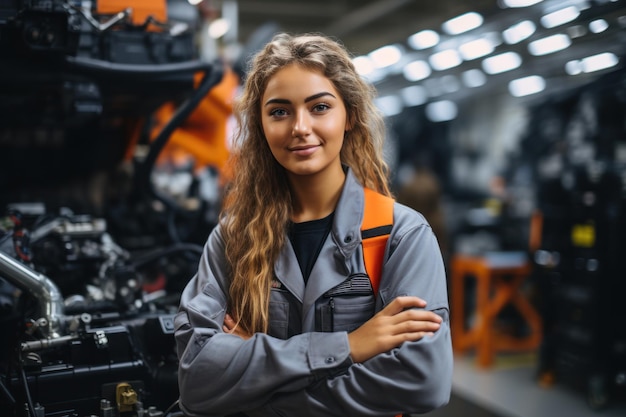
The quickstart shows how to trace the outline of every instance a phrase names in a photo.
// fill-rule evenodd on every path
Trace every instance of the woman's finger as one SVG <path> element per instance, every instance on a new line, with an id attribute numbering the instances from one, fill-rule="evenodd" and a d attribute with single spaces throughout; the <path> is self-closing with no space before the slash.
<path id="1" fill-rule="evenodd" d="M 418 297 L 414 296 L 401 296 L 397 297 L 383 309 L 380 313 L 384 315 L 394 315 L 399 313 L 407 309 L 416 308 L 423 308 L 427 305 L 426 301 Z"/>

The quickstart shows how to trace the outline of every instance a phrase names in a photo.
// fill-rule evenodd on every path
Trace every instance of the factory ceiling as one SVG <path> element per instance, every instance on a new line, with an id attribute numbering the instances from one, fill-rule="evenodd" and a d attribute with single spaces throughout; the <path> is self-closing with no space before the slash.
<path id="1" fill-rule="evenodd" d="M 478 10 L 488 14 L 498 10 L 497 0 L 442 0 L 434 1 L 412 0 L 320 0 L 314 1 L 270 0 L 266 1 L 246 0 L 238 0 L 239 16 L 239 31 L 242 39 L 248 39 L 257 28 L 266 23 L 273 22 L 286 31 L 294 33 L 317 31 L 340 38 L 354 54 L 364 54 L 384 45 L 404 40 L 409 36 L 422 29 L 438 29 L 443 21 L 466 12 Z"/>
<path id="2" fill-rule="evenodd" d="M 355 56 L 365 56 L 382 47 L 392 45 L 400 48 L 402 56 L 396 64 L 377 72 L 372 79 L 382 95 L 411 86 L 425 87 L 429 98 L 444 96 L 459 99 L 476 93 L 476 89 L 454 88 L 455 84 L 462 84 L 468 74 L 486 74 L 486 79 L 477 83 L 487 85 L 489 90 L 511 88 L 510 83 L 513 79 L 541 75 L 553 90 L 573 87 L 599 75 L 602 71 L 588 75 L 583 61 L 586 57 L 603 53 L 609 54 L 609 60 L 616 60 L 609 69 L 621 68 L 626 57 L 626 0 L 440 0 L 434 1 L 412 0 L 320 0 L 314 1 L 272 0 L 266 1 L 240 0 L 235 2 L 238 10 L 238 39 L 249 47 L 260 46 L 277 29 L 293 33 L 320 32 L 339 38 Z M 470 12 L 478 13 L 483 23 L 474 29 L 458 34 L 452 34 L 443 27 L 445 22 Z M 488 58 L 510 52 L 519 60 L 517 67 L 502 73 L 490 73 L 485 62 Z M 461 52 L 466 43 L 471 57 L 464 56 L 456 65 L 437 70 L 433 64 L 433 55 L 445 51 Z M 424 30 L 431 30 L 440 36 L 437 45 L 418 50 L 407 42 L 410 36 Z M 525 39 L 505 40 L 504 31 L 522 22 L 531 22 L 534 29 Z M 551 36 L 554 41 L 566 40 L 568 48 L 554 52 L 537 51 L 537 41 Z M 404 72 L 408 63 L 416 61 L 427 63 L 428 77 L 408 79 Z M 544 21 L 544 16 L 566 9 L 574 10 L 569 22 L 550 25 Z M 491 51 L 480 57 L 472 42 L 486 39 L 493 43 Z M 535 4 L 523 7 L 509 6 L 526 2 Z"/>

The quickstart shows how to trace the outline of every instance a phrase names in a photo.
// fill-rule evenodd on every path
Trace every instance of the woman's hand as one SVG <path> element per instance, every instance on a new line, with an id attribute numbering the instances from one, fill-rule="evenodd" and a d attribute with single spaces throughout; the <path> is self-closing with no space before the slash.
<path id="1" fill-rule="evenodd" d="M 252 335 L 244 331 L 229 314 L 226 314 L 224 319 L 223 330 L 225 333 L 229 333 L 240 337 L 245 340 L 249 339 Z"/>
<path id="2" fill-rule="evenodd" d="M 363 362 L 380 353 L 386 352 L 401 345 L 404 341 L 416 341 L 427 335 L 432 335 L 440 326 L 442 319 L 439 315 L 423 309 L 426 305 L 425 301 L 417 297 L 409 296 L 403 296 L 395 299 L 379 312 L 357 329 L 348 334 L 351 356 L 354 362 L 358 363 Z"/>

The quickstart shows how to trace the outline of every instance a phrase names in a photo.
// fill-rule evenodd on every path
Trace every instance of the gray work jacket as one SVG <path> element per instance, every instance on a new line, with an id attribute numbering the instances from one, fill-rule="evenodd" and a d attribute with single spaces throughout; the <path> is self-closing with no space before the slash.
<path id="1" fill-rule="evenodd" d="M 450 395 L 453 363 L 445 269 L 438 244 L 431 229 L 422 215 L 398 203 L 394 203 L 394 224 L 387 246 L 379 290 L 376 298 L 367 283 L 361 244 L 360 229 L 364 203 L 363 189 L 349 169 L 335 213 L 333 225 L 314 266 L 306 287 L 294 252 L 288 239 L 275 266 L 275 275 L 270 298 L 270 328 L 268 334 L 256 333 L 248 340 L 223 332 L 222 327 L 227 305 L 229 281 L 224 253 L 224 243 L 219 225 L 209 236 L 197 273 L 190 281 L 181 296 L 180 310 L 175 319 L 175 334 L 179 360 L 179 383 L 181 407 L 188 416 L 220 416 L 243 411 L 249 416 L 393 416 L 399 413 L 424 413 L 447 403 Z M 444 318 L 441 327 L 434 335 L 415 342 L 405 342 L 401 346 L 362 363 L 353 363 L 349 355 L 348 332 L 358 327 L 396 297 L 403 295 L 415 295 L 427 301 L 427 308 Z"/>

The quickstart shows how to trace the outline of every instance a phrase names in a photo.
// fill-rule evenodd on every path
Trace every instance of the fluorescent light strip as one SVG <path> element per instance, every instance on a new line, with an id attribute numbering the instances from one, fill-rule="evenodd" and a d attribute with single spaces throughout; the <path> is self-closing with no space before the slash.
<path id="1" fill-rule="evenodd" d="M 509 28 L 503 31 L 503 37 L 506 43 L 511 44 L 516 44 L 530 37 L 536 30 L 536 26 L 533 22 L 529 20 L 525 20 L 509 27 Z"/>
<path id="2" fill-rule="evenodd" d="M 448 121 L 452 120 L 456 118 L 458 113 L 458 109 L 457 104 L 452 101 L 446 100 L 441 101 L 433 102 L 426 106 L 425 112 L 428 119 L 434 122 L 441 122 Z"/>
<path id="3" fill-rule="evenodd" d="M 427 101 L 428 97 L 427 91 L 424 87 L 415 85 L 403 88 L 400 92 L 405 105 L 409 107 L 417 106 L 423 104 Z"/>
<path id="4" fill-rule="evenodd" d="M 502 0 L 504 6 L 511 8 L 515 8 L 528 7 L 539 3 L 544 0 Z"/>
<path id="5" fill-rule="evenodd" d="M 482 65 L 484 71 L 489 74 L 496 74 L 512 70 L 517 68 L 522 64 L 522 60 L 520 55 L 514 52 L 506 52 L 501 54 L 490 57 L 483 60 Z"/>
<path id="6" fill-rule="evenodd" d="M 406 79 L 413 82 L 422 80 L 430 76 L 432 72 L 430 67 L 425 61 L 421 60 L 416 60 L 405 65 L 403 69 L 403 74 Z"/>
<path id="7" fill-rule="evenodd" d="M 571 40 L 568 35 L 562 34 L 558 34 L 549 36 L 532 42 L 528 44 L 528 50 L 532 55 L 537 56 L 541 56 L 549 54 L 568 48 L 571 44 Z"/>
<path id="8" fill-rule="evenodd" d="M 439 34 L 432 30 L 423 30 L 412 35 L 408 38 L 407 42 L 413 49 L 420 50 L 426 49 L 434 46 L 438 44 L 440 39 Z"/>
<path id="9" fill-rule="evenodd" d="M 534 75 L 521 78 L 511 81 L 508 85 L 509 92 L 515 97 L 520 97 L 535 94 L 545 90 L 546 84 L 545 79 L 540 76 Z"/>
<path id="10" fill-rule="evenodd" d="M 451 35 L 457 35 L 474 29 L 481 26 L 483 22 L 483 16 L 475 12 L 469 12 L 451 19 L 443 23 L 442 27 L 445 32 Z"/>
<path id="11" fill-rule="evenodd" d="M 574 6 L 570 6 L 545 15 L 540 19 L 542 25 L 546 28 L 550 29 L 564 24 L 572 21 L 576 19 L 580 14 L 578 7 Z"/>
<path id="12" fill-rule="evenodd" d="M 375 65 L 369 57 L 365 56 L 358 56 L 353 59 L 353 63 L 358 74 L 363 75 L 361 76 L 366 76 L 372 73 L 375 69 Z"/>
<path id="13" fill-rule="evenodd" d="M 391 66 L 399 62 L 402 56 L 402 51 L 398 46 L 394 45 L 388 45 L 377 49 L 369 53 L 369 57 L 377 68 L 383 68 Z"/>
<path id="14" fill-rule="evenodd" d="M 467 61 L 479 58 L 490 54 L 494 51 L 495 47 L 492 41 L 488 39 L 484 38 L 480 38 L 465 43 L 459 46 L 459 51 L 463 59 Z"/>
<path id="15" fill-rule="evenodd" d="M 453 68 L 461 64 L 462 60 L 458 52 L 454 49 L 446 49 L 448 50 L 441 51 L 431 55 L 429 58 L 429 62 L 432 68 L 438 71 L 442 71 L 448 69 Z"/>
<path id="16" fill-rule="evenodd" d="M 565 71 L 570 75 L 577 75 L 583 73 L 587 73 L 611 68 L 619 64 L 619 58 L 613 52 L 604 52 L 599 54 L 590 56 L 586 58 L 569 61 L 565 66 Z"/>
<path id="17" fill-rule="evenodd" d="M 606 52 L 587 57 L 581 60 L 581 68 L 584 73 L 588 73 L 602 70 L 610 68 L 615 66 L 619 63 L 619 59 L 614 53 Z"/>
<path id="18" fill-rule="evenodd" d="M 608 29 L 609 25 L 607 21 L 604 19 L 597 19 L 589 23 L 589 29 L 591 32 L 595 34 L 603 32 Z"/>
<path id="19" fill-rule="evenodd" d="M 462 79 L 464 84 L 469 88 L 474 88 L 479 87 L 487 83 L 487 78 L 485 74 L 481 70 L 477 69 L 472 69 L 466 71 L 462 73 Z"/>

